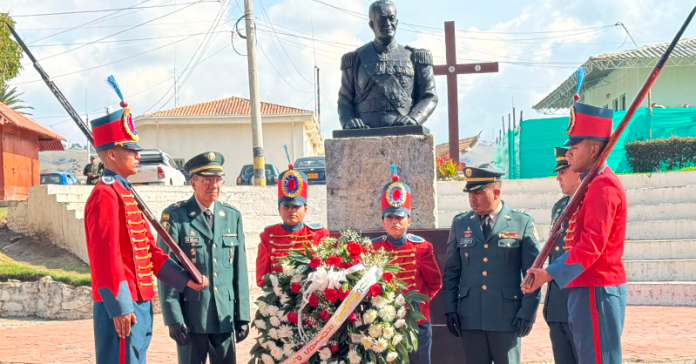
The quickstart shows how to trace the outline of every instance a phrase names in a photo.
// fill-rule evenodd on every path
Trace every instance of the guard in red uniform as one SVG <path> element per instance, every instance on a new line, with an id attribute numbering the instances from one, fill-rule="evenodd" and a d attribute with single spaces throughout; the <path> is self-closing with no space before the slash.
<path id="1" fill-rule="evenodd" d="M 383 248 L 387 251 L 392 251 L 393 263 L 403 268 L 395 275 L 406 284 L 409 290 L 415 290 L 433 299 L 442 286 L 442 277 L 435 258 L 432 244 L 421 237 L 406 232 L 411 223 L 411 191 L 409 186 L 401 181 L 396 170 L 397 166 L 392 164 L 392 181 L 383 188 L 381 196 L 381 204 L 383 224 L 387 234 L 372 240 L 374 249 Z M 416 352 L 409 354 L 409 362 L 413 364 L 429 364 L 432 341 L 432 329 L 430 321 L 430 300 L 419 304 L 422 313 L 426 319 L 419 322 L 418 348 Z"/>
<path id="2" fill-rule="evenodd" d="M 316 244 L 323 238 L 329 236 L 329 231 L 320 224 L 303 222 L 308 209 L 307 205 L 308 187 L 306 175 L 302 172 L 295 170 L 291 162 L 288 170 L 280 175 L 278 186 L 278 211 L 284 223 L 266 227 L 260 235 L 260 241 L 256 263 L 256 271 L 257 283 L 260 288 L 265 281 L 264 276 L 272 272 L 277 273 L 282 272 L 282 268 L 278 263 L 278 257 L 287 256 L 287 252 L 293 250 L 299 251 L 304 249 L 304 245 Z"/>
<path id="3" fill-rule="evenodd" d="M 126 178 L 136 173 L 140 158 L 137 134 L 128 105 L 123 99 L 112 75 L 109 80 L 119 95 L 123 109 L 91 121 L 94 137 L 94 145 L 105 166 L 104 175 L 96 185 L 86 203 L 84 220 L 92 283 L 94 332 L 97 364 L 118 363 L 145 363 L 147 350 L 152 336 L 152 309 L 150 301 L 154 296 L 155 276 L 182 292 L 186 286 L 199 290 L 207 285 L 207 278 L 202 285 L 194 284 L 187 272 L 157 247 L 150 229 L 134 199 L 131 185 Z"/>
<path id="4" fill-rule="evenodd" d="M 529 273 L 535 276 L 533 287 L 523 287 L 523 291 L 530 292 L 553 279 L 560 288 L 569 290 L 568 305 L 569 321 L 580 364 L 618 364 L 622 363 L 621 346 L 621 335 L 624 322 L 627 290 L 626 285 L 626 275 L 622 260 L 626 227 L 627 207 L 625 192 L 620 180 L 606 164 L 591 183 L 581 204 L 569 220 L 565 240 L 565 253 L 545 269 L 530 269 Z M 585 178 L 591 167 L 600 155 L 611 135 L 613 111 L 605 108 L 599 108 L 575 102 L 571 110 L 570 124 L 568 130 L 570 149 L 566 155 L 571 170 L 582 173 L 581 178 Z"/>

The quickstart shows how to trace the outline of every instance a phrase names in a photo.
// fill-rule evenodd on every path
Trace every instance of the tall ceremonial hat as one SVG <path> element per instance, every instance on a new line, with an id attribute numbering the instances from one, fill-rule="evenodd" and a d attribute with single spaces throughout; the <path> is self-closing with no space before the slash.
<path id="1" fill-rule="evenodd" d="M 209 176 L 225 176 L 222 166 L 226 160 L 221 153 L 211 151 L 200 154 L 192 158 L 184 164 L 184 168 L 190 175 Z"/>
<path id="2" fill-rule="evenodd" d="M 107 115 L 90 121 L 91 126 L 94 139 L 94 146 L 97 151 L 107 150 L 118 146 L 129 149 L 138 151 L 143 149 L 137 144 L 139 138 L 132 115 L 131 110 L 128 106 L 128 103 L 124 100 L 122 92 L 113 75 L 107 78 L 106 82 L 112 87 L 121 101 L 119 105 L 123 108 Z"/>
<path id="3" fill-rule="evenodd" d="M 306 205 L 307 203 L 308 190 L 307 177 L 303 172 L 295 170 L 293 164 L 290 160 L 289 154 L 286 146 L 284 146 L 287 158 L 289 162 L 288 169 L 280 174 L 278 185 L 278 201 L 279 205 L 294 205 L 299 206 Z"/>
<path id="4" fill-rule="evenodd" d="M 482 168 L 466 167 L 464 170 L 465 179 L 467 183 L 462 191 L 467 192 L 471 192 L 480 190 L 490 184 L 501 180 L 501 176 L 505 174 L 504 171 L 492 168 Z"/>
<path id="5" fill-rule="evenodd" d="M 570 118 L 567 133 L 569 138 L 564 145 L 569 146 L 576 144 L 586 139 L 608 141 L 611 137 L 613 122 L 613 109 L 596 107 L 578 102 L 580 98 L 579 93 L 584 77 L 584 69 L 582 66 L 578 71 L 578 83 L 575 96 L 573 96 L 574 102 L 570 109 Z"/>
<path id="6" fill-rule="evenodd" d="M 560 147 L 555 147 L 554 150 L 555 155 L 557 164 L 553 171 L 555 173 L 559 172 L 564 169 L 569 167 L 566 155 L 569 149 L 568 148 Z"/>
<path id="7" fill-rule="evenodd" d="M 411 215 L 411 202 L 412 198 L 410 186 L 400 181 L 400 178 L 397 172 L 397 165 L 392 163 L 391 166 L 392 175 L 391 182 L 384 186 L 381 193 L 381 205 L 382 217 L 393 215 L 401 216 L 403 217 Z"/>

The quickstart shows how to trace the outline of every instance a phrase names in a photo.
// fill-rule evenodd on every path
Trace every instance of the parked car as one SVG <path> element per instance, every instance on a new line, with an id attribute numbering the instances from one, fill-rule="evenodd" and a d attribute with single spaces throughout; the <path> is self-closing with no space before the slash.
<path id="1" fill-rule="evenodd" d="M 253 165 L 249 164 L 243 166 L 237 179 L 237 185 L 253 185 Z M 278 177 L 279 173 L 275 166 L 271 164 L 265 164 L 266 186 L 276 185 L 278 182 Z"/>
<path id="2" fill-rule="evenodd" d="M 169 185 L 184 186 L 186 179 L 178 169 L 177 165 L 168 154 L 158 149 L 145 149 L 140 152 L 141 161 L 136 174 L 128 177 L 128 180 L 135 185 Z"/>
<path id="3" fill-rule="evenodd" d="M 54 172 L 50 173 L 42 173 L 40 176 L 40 184 L 45 184 L 68 185 L 78 185 L 82 184 L 72 173 L 64 172 Z"/>
<path id="4" fill-rule="evenodd" d="M 326 184 L 325 165 L 325 156 L 313 156 L 311 157 L 302 157 L 297 159 L 294 164 L 294 167 L 296 170 L 304 172 L 307 176 L 308 180 L 308 184 Z"/>

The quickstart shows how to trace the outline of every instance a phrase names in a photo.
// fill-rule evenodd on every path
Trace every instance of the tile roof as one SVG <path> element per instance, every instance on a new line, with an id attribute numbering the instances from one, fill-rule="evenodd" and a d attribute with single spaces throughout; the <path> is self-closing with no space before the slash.
<path id="1" fill-rule="evenodd" d="M 613 53 L 608 53 L 597 56 L 591 57 L 590 60 L 602 60 L 611 59 L 616 60 L 625 59 L 648 58 L 660 58 L 664 53 L 671 42 L 662 43 L 642 46 L 637 48 Z M 678 42 L 669 58 L 696 56 L 696 38 L 684 38 Z"/>
<path id="2" fill-rule="evenodd" d="M 46 143 L 40 144 L 40 151 L 44 151 L 41 147 L 45 147 L 50 148 L 45 150 L 63 150 L 62 146 L 58 149 L 57 145 L 60 145 L 60 141 L 66 141 L 65 137 L 41 125 L 18 112 L 12 109 L 6 105 L 0 102 L 0 124 L 9 124 L 35 132 L 39 135 L 39 141 L 56 141 L 57 143 Z"/>
<path id="3" fill-rule="evenodd" d="M 229 97 L 227 98 L 201 103 L 188 105 L 159 111 L 142 115 L 142 117 L 195 116 L 246 115 L 250 115 L 250 100 L 237 97 Z M 314 113 L 310 110 L 306 110 L 269 103 L 261 102 L 261 111 L 262 115 L 284 114 L 299 114 Z"/>

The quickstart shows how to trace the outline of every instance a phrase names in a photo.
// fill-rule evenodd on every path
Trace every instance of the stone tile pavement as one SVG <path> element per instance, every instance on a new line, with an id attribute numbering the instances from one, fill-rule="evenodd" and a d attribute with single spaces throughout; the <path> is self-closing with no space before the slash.
<path id="1" fill-rule="evenodd" d="M 0 319 L 0 364 L 72 363 L 77 364 L 95 363 L 92 320 L 62 321 L 44 321 L 33 319 Z M 668 307 L 628 306 L 623 339 L 624 363 L 672 362 L 693 363 L 696 356 L 696 307 Z M 539 311 L 539 320 L 530 335 L 522 340 L 522 355 L 524 363 L 548 363 L 553 362 L 547 328 Z M 148 364 L 176 363 L 176 353 L 175 344 L 169 338 L 161 316 L 156 314 L 153 340 L 148 353 Z M 249 361 L 248 353 L 253 343 L 250 338 L 238 346 L 238 363 L 245 364 Z M 256 336 L 253 331 L 249 337 Z"/>

